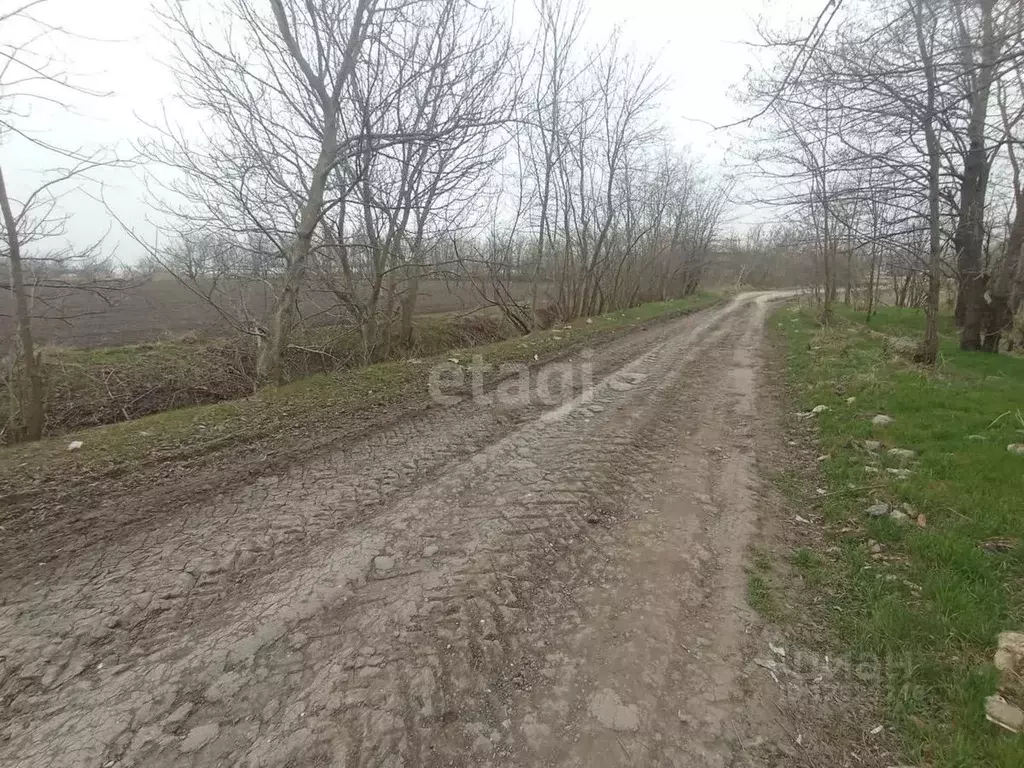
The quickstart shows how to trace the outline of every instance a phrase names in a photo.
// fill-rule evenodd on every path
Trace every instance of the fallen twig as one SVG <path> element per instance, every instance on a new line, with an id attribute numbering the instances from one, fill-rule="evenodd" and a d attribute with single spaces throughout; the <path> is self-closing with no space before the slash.
<path id="1" fill-rule="evenodd" d="M 1006 411 L 1000 415 L 990 423 L 986 429 L 990 429 L 1006 416 L 1013 412 L 1011 411 Z"/>

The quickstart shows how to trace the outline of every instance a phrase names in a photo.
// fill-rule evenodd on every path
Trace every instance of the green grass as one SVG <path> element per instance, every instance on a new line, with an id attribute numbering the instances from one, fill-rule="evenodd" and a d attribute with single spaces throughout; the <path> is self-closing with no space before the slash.
<path id="1" fill-rule="evenodd" d="M 430 366 L 447 358 L 467 359 L 477 354 L 490 366 L 516 362 L 541 363 L 586 345 L 597 343 L 651 321 L 681 315 L 713 305 L 721 299 L 717 293 L 702 293 L 679 300 L 653 303 L 572 323 L 570 328 L 563 327 L 484 345 L 454 348 L 434 357 L 411 358 L 303 378 L 284 387 L 263 389 L 246 398 L 167 411 L 124 422 L 87 429 L 33 443 L 0 448 L 0 500 L 131 471 L 140 466 L 163 461 L 184 459 L 281 434 L 315 435 L 350 426 L 358 416 L 398 402 L 426 401 Z M 67 445 L 74 439 L 84 443 L 78 451 L 68 451 Z"/>
<path id="2" fill-rule="evenodd" d="M 1024 441 L 1024 358 L 959 351 L 950 319 L 944 319 L 940 366 L 926 371 L 884 354 L 882 339 L 864 325 L 862 315 L 840 309 L 831 328 L 822 329 L 808 310 L 784 309 L 772 319 L 786 339 L 793 410 L 805 411 L 821 403 L 831 408 L 817 418 L 822 453 L 833 457 L 819 466 L 832 494 L 822 501 L 830 543 L 840 554 L 824 556 L 801 549 L 790 558 L 810 586 L 828 597 L 827 620 L 846 653 L 882 660 L 884 693 L 890 717 L 905 740 L 911 763 L 966 768 L 1024 765 L 1024 736 L 1013 736 L 984 720 L 984 699 L 995 691 L 996 677 L 991 663 L 999 631 L 1024 629 L 1024 551 L 990 554 L 977 546 L 990 536 L 1024 538 L 1024 458 L 1008 453 L 1006 445 Z M 897 464 L 885 456 L 873 458 L 857 442 L 868 438 L 919 452 L 910 477 L 902 480 L 884 472 Z M 923 316 L 914 310 L 885 309 L 872 320 L 870 329 L 893 335 L 917 335 L 923 328 Z M 909 504 L 926 518 L 925 527 L 866 517 L 863 510 L 876 499 Z M 872 427 L 871 417 L 881 412 L 896 419 L 886 428 Z M 882 558 L 871 558 L 866 543 L 868 537 L 884 545 Z"/>
<path id="3" fill-rule="evenodd" d="M 872 330 L 895 336 L 922 336 L 925 328 L 925 318 L 924 311 L 920 309 L 889 307 L 882 307 L 877 309 L 873 315 L 869 325 Z M 951 315 L 942 314 L 939 321 L 940 333 L 948 337 L 956 336 L 956 328 Z M 863 322 L 863 314 L 857 314 L 843 307 L 838 310 L 840 321 L 853 322 Z"/>
<path id="4" fill-rule="evenodd" d="M 753 546 L 750 553 L 750 566 L 747 572 L 747 597 L 749 605 L 762 615 L 772 621 L 780 621 L 783 617 L 783 610 L 775 591 L 771 556 L 767 551 Z"/>

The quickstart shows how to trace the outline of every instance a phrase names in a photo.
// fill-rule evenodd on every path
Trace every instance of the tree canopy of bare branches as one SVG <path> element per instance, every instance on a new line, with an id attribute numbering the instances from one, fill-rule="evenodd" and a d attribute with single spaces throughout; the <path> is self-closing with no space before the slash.
<path id="1" fill-rule="evenodd" d="M 162 16 L 174 45 L 180 100 L 195 124 L 167 118 L 157 126 L 160 137 L 143 145 L 161 210 L 170 219 L 163 245 L 149 244 L 151 255 L 261 346 L 261 376 L 270 383 L 284 380 L 281 359 L 304 307 L 358 329 L 367 361 L 388 354 L 392 344 L 410 346 L 420 281 L 428 276 L 467 282 L 525 331 L 556 317 L 567 319 L 641 301 L 695 291 L 721 225 L 727 190 L 707 176 L 692 157 L 672 152 L 656 111 L 664 86 L 652 62 L 626 50 L 617 36 L 597 47 L 582 44 L 583 4 L 538 0 L 533 9 L 537 34 L 517 35 L 501 9 L 462 0 L 269 0 L 267 4 L 228 0 L 205 6 L 170 0 Z M 271 312 L 258 317 L 236 299 L 238 280 L 260 280 L 274 296 Z M 202 276 L 193 269 L 198 257 L 206 267 Z M 248 268 L 254 260 L 266 267 L 256 274 Z"/>
<path id="2" fill-rule="evenodd" d="M 1009 275 L 1019 275 L 1020 248 L 1005 238 L 1009 248 L 992 250 L 992 234 L 1007 206 L 992 205 L 991 186 L 1014 207 L 1016 199 L 999 179 L 1006 175 L 1002 151 L 1011 147 L 1024 53 L 1021 35 L 1024 14 L 1019 4 L 1008 0 L 865 0 L 845 4 L 810 51 L 800 35 L 765 31 L 771 63 L 749 79 L 745 98 L 765 111 L 749 160 L 761 174 L 777 183 L 769 202 L 805 217 L 826 317 L 836 295 L 838 275 L 845 274 L 849 285 L 860 264 L 868 267 L 871 303 L 884 272 L 898 289 L 903 276 L 920 286 L 929 321 L 919 357 L 933 363 L 938 349 L 937 323 L 943 283 L 952 283 L 962 348 L 996 350 L 1009 315 L 1020 305 L 1021 289 Z M 1009 105 L 1002 120 L 993 93 Z"/>
<path id="3" fill-rule="evenodd" d="M 13 408 L 4 428 L 9 438 L 34 440 L 43 435 L 45 384 L 33 334 L 32 320 L 41 317 L 74 320 L 62 305 L 69 292 L 88 291 L 106 301 L 125 284 L 122 277 L 112 272 L 97 243 L 84 247 L 71 246 L 65 236 L 68 216 L 59 203 L 73 190 L 91 183 L 93 171 L 125 164 L 107 149 L 56 145 L 29 124 L 33 107 L 41 105 L 64 109 L 68 95 L 103 96 L 80 85 L 55 62 L 50 49 L 70 33 L 38 14 L 45 10 L 46 0 L 5 0 L 0 3 L 0 234 L 0 287 L 11 292 L 16 345 L 4 381 L 11 390 L 7 399 Z M 21 180 L 21 195 L 14 191 L 9 173 L 12 150 L 28 147 L 47 158 L 46 166 Z"/>

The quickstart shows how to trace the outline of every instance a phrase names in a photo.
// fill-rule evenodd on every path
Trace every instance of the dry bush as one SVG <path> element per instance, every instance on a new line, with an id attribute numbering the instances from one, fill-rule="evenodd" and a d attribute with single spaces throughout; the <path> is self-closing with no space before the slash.
<path id="1" fill-rule="evenodd" d="M 42 356 L 47 388 L 45 435 L 56 435 L 80 429 L 135 419 L 146 415 L 186 407 L 243 398 L 256 391 L 257 348 L 250 338 L 207 338 L 200 332 L 188 332 L 176 340 L 90 350 L 53 347 L 45 349 Z M 432 355 L 449 349 L 481 344 L 515 335 L 514 328 L 495 315 L 472 315 L 459 318 L 444 316 L 419 319 L 413 348 L 392 345 L 392 358 L 407 354 Z M 350 328 L 319 327 L 309 332 L 286 350 L 285 367 L 288 381 L 355 366 L 362 360 L 358 331 Z M 17 412 L 17 396 L 9 369 L 0 373 L 0 443 L 9 442 Z"/>

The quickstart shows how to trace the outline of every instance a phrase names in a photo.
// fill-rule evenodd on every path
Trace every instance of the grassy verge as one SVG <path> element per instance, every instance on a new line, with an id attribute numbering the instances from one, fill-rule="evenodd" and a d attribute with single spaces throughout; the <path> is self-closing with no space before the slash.
<path id="1" fill-rule="evenodd" d="M 1024 629 L 1024 549 L 1024 458 L 1006 451 L 1008 443 L 1024 443 L 1024 358 L 960 352 L 953 339 L 951 322 L 945 325 L 939 369 L 926 372 L 886 353 L 883 335 L 919 335 L 924 317 L 917 311 L 886 309 L 866 327 L 861 316 L 841 310 L 834 326 L 823 330 L 808 311 L 784 308 L 772 320 L 787 346 L 792 411 L 805 411 L 822 404 L 830 409 L 815 417 L 821 450 L 819 490 L 800 491 L 792 478 L 781 478 L 784 491 L 822 509 L 827 531 L 823 544 L 795 550 L 790 561 L 814 596 L 806 622 L 827 628 L 828 642 L 847 655 L 876 660 L 892 727 L 900 734 L 913 764 L 964 767 L 1024 765 L 1024 737 L 1007 733 L 984 719 L 984 698 L 995 691 L 996 677 L 991 663 L 999 631 Z M 877 501 L 912 507 L 909 521 L 870 517 L 865 510 Z M 918 457 L 906 465 L 888 454 L 890 447 L 914 450 Z M 873 426 L 871 418 L 879 412 L 895 419 L 886 427 Z M 983 546 L 998 537 L 1007 543 L 1008 550 Z M 864 440 L 881 441 L 881 450 L 867 451 Z"/>
<path id="2" fill-rule="evenodd" d="M 677 316 L 711 306 L 721 299 L 716 293 L 702 293 L 680 300 L 652 303 L 546 331 L 484 345 L 451 349 L 438 356 L 400 360 L 333 373 L 311 376 L 280 388 L 262 390 L 247 398 L 168 411 L 130 421 L 84 430 L 30 444 L 0 448 L 0 499 L 26 494 L 58 483 L 65 485 L 123 472 L 139 466 L 172 459 L 190 458 L 288 431 L 323 433 L 373 410 L 395 403 L 426 399 L 430 366 L 451 356 L 459 359 L 479 355 L 487 365 L 543 362 L 585 345 L 597 343 L 651 321 Z M 81 441 L 81 448 L 69 452 L 70 441 Z"/>

